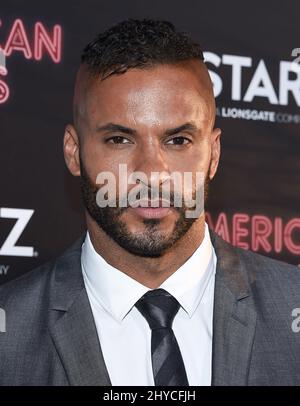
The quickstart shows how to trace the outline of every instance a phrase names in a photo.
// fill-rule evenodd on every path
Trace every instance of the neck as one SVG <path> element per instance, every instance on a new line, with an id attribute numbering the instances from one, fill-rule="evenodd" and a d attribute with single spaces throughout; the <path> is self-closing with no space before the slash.
<path id="1" fill-rule="evenodd" d="M 92 243 L 97 253 L 100 255 L 112 266 L 123 272 L 143 285 L 153 289 L 158 287 L 181 266 L 183 265 L 199 246 L 203 240 L 205 229 L 205 221 L 204 214 L 196 220 L 186 234 L 161 256 L 157 258 L 151 258 L 138 256 L 130 253 L 120 246 L 103 231 L 86 211 L 87 226 Z"/>

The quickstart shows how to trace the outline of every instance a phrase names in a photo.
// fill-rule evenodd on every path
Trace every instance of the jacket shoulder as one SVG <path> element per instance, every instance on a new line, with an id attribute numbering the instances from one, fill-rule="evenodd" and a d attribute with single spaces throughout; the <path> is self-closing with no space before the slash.
<path id="1" fill-rule="evenodd" d="M 55 269 L 62 263 L 66 261 L 80 251 L 81 245 L 83 241 L 83 237 L 82 236 L 76 240 L 74 244 L 65 250 L 62 254 L 55 258 L 42 264 L 35 268 L 27 272 L 23 275 L 0 286 L 0 307 L 6 309 L 12 308 L 17 309 L 19 305 L 24 307 L 24 303 L 30 303 L 31 308 L 42 300 L 45 304 L 47 297 L 47 288 L 51 285 L 52 280 L 55 276 Z"/>
<path id="2" fill-rule="evenodd" d="M 277 302 L 281 300 L 285 301 L 294 306 L 299 305 L 300 279 L 300 269 L 298 266 L 286 263 L 282 261 L 265 256 L 249 250 L 234 246 L 224 240 L 214 232 L 211 232 L 212 240 L 218 259 L 223 265 L 222 269 L 227 269 L 229 273 L 233 273 L 228 269 L 231 266 L 239 270 L 240 274 L 246 279 L 253 293 L 255 293 L 257 298 L 266 299 Z"/>
<path id="3" fill-rule="evenodd" d="M 264 255 L 232 245 L 226 241 L 214 231 L 210 230 L 211 239 L 215 249 L 222 255 L 226 255 L 236 257 L 240 259 L 244 263 L 242 264 L 252 269 L 254 272 L 258 270 L 266 272 L 277 273 L 280 275 L 287 273 L 295 276 L 295 278 L 300 278 L 300 269 L 298 266 L 284 262 L 280 260 L 274 259 Z"/>
<path id="4" fill-rule="evenodd" d="M 235 248 L 238 252 L 241 259 L 244 263 L 250 274 L 254 274 L 256 278 L 275 278 L 282 282 L 287 281 L 295 283 L 299 286 L 300 284 L 300 269 L 298 266 L 284 262 L 280 260 L 274 259 L 258 253 L 240 248 Z"/>

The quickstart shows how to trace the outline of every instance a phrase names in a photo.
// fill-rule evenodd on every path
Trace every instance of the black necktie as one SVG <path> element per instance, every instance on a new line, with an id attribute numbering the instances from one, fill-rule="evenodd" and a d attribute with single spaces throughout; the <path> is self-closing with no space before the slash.
<path id="1" fill-rule="evenodd" d="M 172 329 L 173 320 L 180 306 L 176 299 L 163 289 L 155 289 L 146 293 L 136 304 L 137 308 L 146 319 L 152 331 L 151 338 L 151 346 L 152 366 L 155 386 L 187 386 L 189 385 L 182 357 L 176 338 Z"/>

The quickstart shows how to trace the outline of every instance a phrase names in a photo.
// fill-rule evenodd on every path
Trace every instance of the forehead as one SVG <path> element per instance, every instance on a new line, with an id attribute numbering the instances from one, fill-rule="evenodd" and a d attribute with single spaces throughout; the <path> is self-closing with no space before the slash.
<path id="1" fill-rule="evenodd" d="M 175 65 L 159 65 L 144 69 L 133 68 L 120 75 L 115 74 L 102 81 L 96 79 L 90 80 L 85 96 L 84 107 L 84 113 L 91 128 L 107 121 L 111 121 L 132 126 L 161 126 L 180 125 L 183 121 L 208 122 L 212 119 L 214 102 L 211 82 L 205 65 L 197 61 L 193 63 L 183 63 Z"/>

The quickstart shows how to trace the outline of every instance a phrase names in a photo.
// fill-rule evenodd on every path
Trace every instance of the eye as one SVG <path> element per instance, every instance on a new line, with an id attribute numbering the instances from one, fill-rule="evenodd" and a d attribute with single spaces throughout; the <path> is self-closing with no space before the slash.
<path id="1" fill-rule="evenodd" d="M 185 145 L 191 142 L 188 138 L 181 136 L 177 136 L 167 141 L 167 144 L 170 145 Z"/>
<path id="2" fill-rule="evenodd" d="M 126 138 L 122 136 L 115 136 L 108 138 L 106 141 L 106 143 L 115 144 L 124 144 L 131 143 L 131 141 Z"/>

